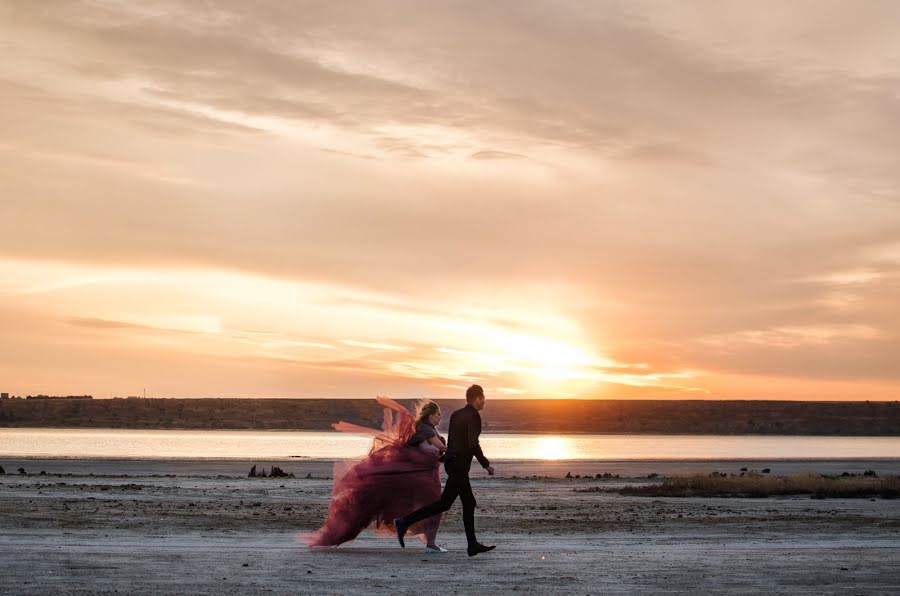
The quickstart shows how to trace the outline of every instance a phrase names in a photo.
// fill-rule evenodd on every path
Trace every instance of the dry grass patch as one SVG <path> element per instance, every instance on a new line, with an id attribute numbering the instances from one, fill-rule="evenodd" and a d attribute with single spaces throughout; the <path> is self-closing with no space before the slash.
<path id="1" fill-rule="evenodd" d="M 764 497 L 784 495 L 810 495 L 815 498 L 855 498 L 870 497 L 895 498 L 900 497 L 900 477 L 881 478 L 869 476 L 825 476 L 809 473 L 787 476 L 770 476 L 756 475 L 730 476 L 717 474 L 680 476 L 672 477 L 659 484 L 644 486 L 627 486 L 617 490 L 621 494 L 642 496 L 699 497 Z"/>

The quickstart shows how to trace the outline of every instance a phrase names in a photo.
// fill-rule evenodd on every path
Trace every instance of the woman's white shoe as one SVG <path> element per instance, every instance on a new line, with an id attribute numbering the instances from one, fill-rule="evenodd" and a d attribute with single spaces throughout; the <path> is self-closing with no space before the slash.
<path id="1" fill-rule="evenodd" d="M 426 545 L 426 549 L 431 552 L 444 553 L 449 552 L 445 549 L 435 544 L 428 544 L 430 545 Z"/>

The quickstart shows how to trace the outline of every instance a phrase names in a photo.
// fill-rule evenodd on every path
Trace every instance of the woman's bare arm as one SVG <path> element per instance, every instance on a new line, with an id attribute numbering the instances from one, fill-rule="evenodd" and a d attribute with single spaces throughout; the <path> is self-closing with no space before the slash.
<path id="1" fill-rule="evenodd" d="M 428 440 L 429 443 L 438 449 L 440 453 L 444 453 L 447 449 L 444 443 L 440 441 L 439 437 L 430 437 Z"/>

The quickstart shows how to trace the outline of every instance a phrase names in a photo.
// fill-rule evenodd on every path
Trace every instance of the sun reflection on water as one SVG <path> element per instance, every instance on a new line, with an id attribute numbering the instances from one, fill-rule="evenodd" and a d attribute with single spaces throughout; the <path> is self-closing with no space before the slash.
<path id="1" fill-rule="evenodd" d="M 550 460 L 571 459 L 576 456 L 575 440 L 568 438 L 551 436 L 549 437 L 541 437 L 536 440 L 530 457 L 535 459 Z"/>

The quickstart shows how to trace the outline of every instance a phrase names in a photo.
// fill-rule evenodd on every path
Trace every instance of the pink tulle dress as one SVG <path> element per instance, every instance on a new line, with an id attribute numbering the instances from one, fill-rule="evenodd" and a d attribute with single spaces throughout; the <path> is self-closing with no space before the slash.
<path id="1" fill-rule="evenodd" d="M 326 520 L 321 528 L 310 534 L 300 534 L 300 540 L 308 546 L 336 546 L 353 539 L 367 526 L 384 535 L 396 536 L 392 519 L 405 515 L 439 499 L 441 495 L 439 456 L 437 450 L 410 446 L 406 443 L 415 431 L 415 420 L 406 408 L 389 398 L 377 397 L 377 402 L 384 407 L 384 421 L 380 431 L 343 422 L 332 424 L 335 429 L 346 432 L 363 432 L 373 435 L 373 443 L 368 456 L 361 460 L 335 462 L 332 498 Z M 433 543 L 440 523 L 440 514 L 412 525 L 406 533 L 420 537 L 426 544 Z"/>

